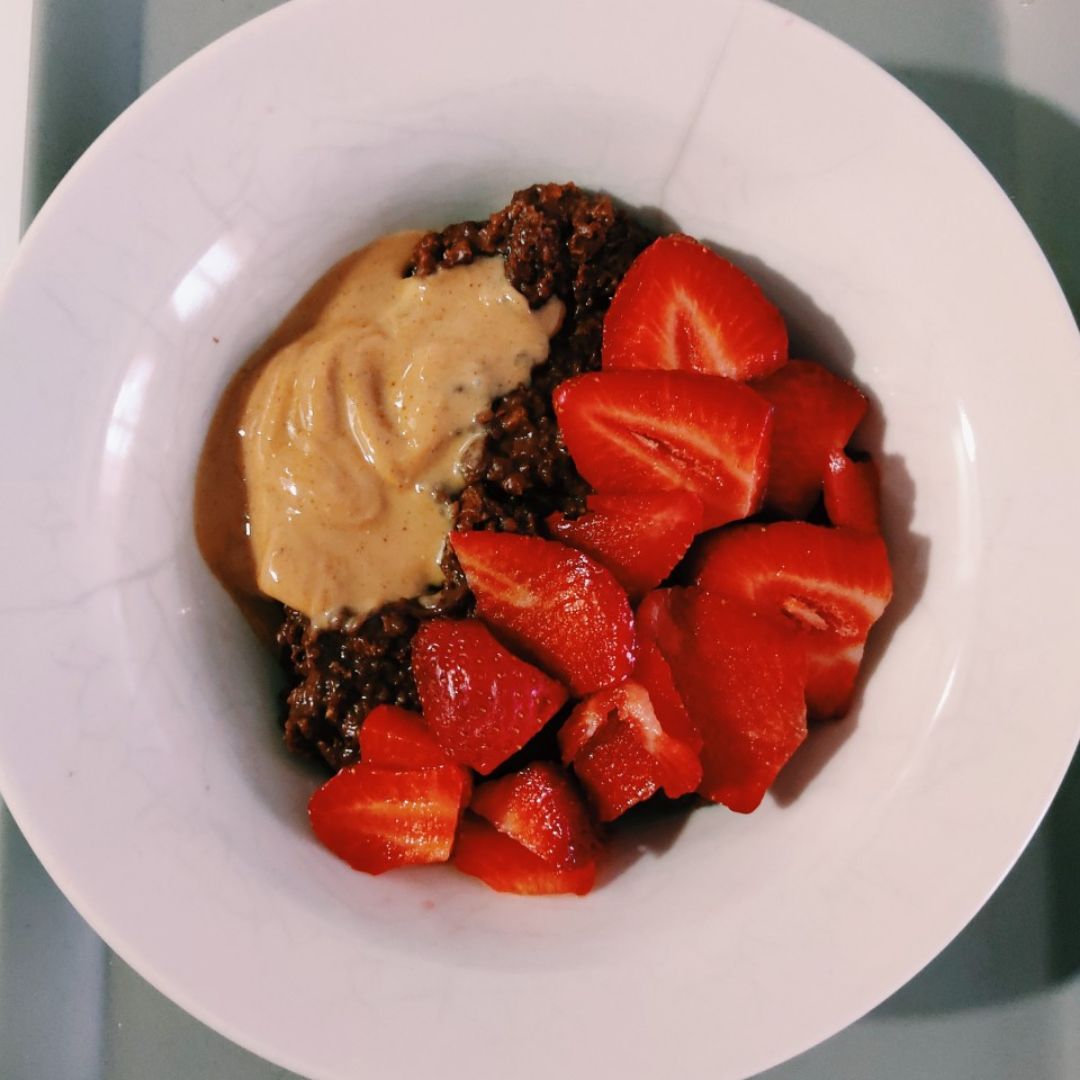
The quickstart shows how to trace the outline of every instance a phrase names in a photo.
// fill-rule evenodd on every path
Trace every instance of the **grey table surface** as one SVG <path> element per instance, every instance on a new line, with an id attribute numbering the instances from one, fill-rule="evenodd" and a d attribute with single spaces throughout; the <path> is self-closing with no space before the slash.
<path id="1" fill-rule="evenodd" d="M 770 1080 L 903 1080 L 938 1077 L 979 1080 L 1069 1080 L 1080 1077 L 1080 769 L 1078 757 L 1033 843 L 979 915 L 930 966 L 872 1013 L 815 1049 L 763 1075 Z M 939 113 L 976 152 L 1015 202 L 1052 263 L 1076 316 L 1080 304 L 1080 0 L 789 0 L 781 5 L 824 27 L 879 62 Z M 54 887 L 5 811 L 0 818 L 0 1077 L 4 1080 L 267 1080 L 294 1076 L 236 1047 L 172 1005 L 106 948 Z M 27 222 L 81 152 L 109 122 L 144 90 L 203 45 L 275 5 L 273 0 L 36 0 L 25 199 Z"/>

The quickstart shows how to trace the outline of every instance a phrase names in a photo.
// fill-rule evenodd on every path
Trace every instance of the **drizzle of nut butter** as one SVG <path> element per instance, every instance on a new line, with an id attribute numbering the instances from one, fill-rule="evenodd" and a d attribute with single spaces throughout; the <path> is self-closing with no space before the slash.
<path id="1" fill-rule="evenodd" d="M 384 236 L 340 261 L 302 299 L 226 387 L 210 426 L 196 477 L 195 532 L 203 558 L 255 626 L 267 633 L 275 600 L 295 608 L 323 628 L 340 612 L 366 613 L 394 599 L 417 595 L 440 580 L 439 560 L 449 525 L 449 499 L 462 485 L 461 461 L 483 430 L 475 419 L 494 399 L 527 380 L 533 367 L 547 358 L 550 338 L 562 323 L 563 305 L 554 299 L 535 312 L 507 280 L 501 258 L 485 258 L 426 277 L 402 276 L 421 232 L 405 232 Z"/>

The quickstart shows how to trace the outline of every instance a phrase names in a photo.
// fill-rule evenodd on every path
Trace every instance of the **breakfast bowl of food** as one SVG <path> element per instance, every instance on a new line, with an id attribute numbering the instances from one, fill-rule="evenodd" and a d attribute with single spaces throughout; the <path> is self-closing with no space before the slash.
<path id="1" fill-rule="evenodd" d="M 1068 557 L 1077 474 L 1068 404 L 1080 388 L 1078 333 L 1048 266 L 1009 201 L 943 123 L 871 63 L 795 17 L 758 1 L 678 5 L 694 40 L 659 33 L 660 12 L 632 4 L 615 19 L 557 3 L 540 21 L 523 12 L 363 9 L 339 0 L 307 0 L 278 9 L 202 52 L 148 93 L 91 148 L 34 222 L 0 296 L 0 341 L 9 371 L 3 624 L 10 688 L 0 727 L 0 790 L 38 856 L 87 921 L 135 968 L 191 1013 L 259 1054 L 313 1078 L 479 1072 L 750 1075 L 831 1035 L 909 979 L 957 933 L 1007 872 L 1046 809 L 1076 746 L 1078 686 L 1061 623 L 1080 590 Z"/>

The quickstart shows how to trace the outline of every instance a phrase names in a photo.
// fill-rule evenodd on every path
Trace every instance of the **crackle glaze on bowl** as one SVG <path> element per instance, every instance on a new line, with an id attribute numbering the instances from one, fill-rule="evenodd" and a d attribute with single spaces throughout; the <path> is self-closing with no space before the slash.
<path id="1" fill-rule="evenodd" d="M 1071 409 L 1080 396 L 1080 354 L 1075 327 L 1044 259 L 1005 196 L 945 126 L 875 66 L 796 18 L 757 1 L 631 3 L 600 10 L 556 0 L 541 19 L 506 5 L 358 5 L 345 0 L 300 0 L 259 19 L 197 56 L 141 99 L 85 156 L 34 223 L 0 299 L 0 349 L 6 372 L 2 497 L 7 516 L 0 589 L 6 681 L 0 736 L 3 795 L 46 867 L 102 936 L 152 982 L 200 1018 L 256 1052 L 313 1077 L 448 1075 L 747 1075 L 799 1051 L 859 1016 L 910 977 L 958 931 L 1009 868 L 1048 805 L 1076 743 L 1080 671 L 1071 649 L 1080 584 L 1071 570 L 1079 475 Z M 215 402 L 230 374 L 311 282 L 341 254 L 382 232 L 485 214 L 530 181 L 572 178 L 721 246 L 756 274 L 788 316 L 800 350 L 854 375 L 875 398 L 866 442 L 880 453 L 897 598 L 873 639 L 864 693 L 853 718 L 816 733 L 753 817 L 705 808 L 620 850 L 600 889 L 584 900 L 501 897 L 447 870 L 355 875 L 312 841 L 303 809 L 316 775 L 284 754 L 276 734 L 273 667 L 198 557 L 190 528 L 195 458 Z"/>

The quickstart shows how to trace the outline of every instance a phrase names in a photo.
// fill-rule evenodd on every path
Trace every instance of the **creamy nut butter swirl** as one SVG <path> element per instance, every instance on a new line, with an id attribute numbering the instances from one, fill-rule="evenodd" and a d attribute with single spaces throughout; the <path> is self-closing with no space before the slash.
<path id="1" fill-rule="evenodd" d="M 210 568 L 240 601 L 262 595 L 289 604 L 323 627 L 342 608 L 363 614 L 395 599 L 416 595 L 440 580 L 439 559 L 449 524 L 448 496 L 461 486 L 462 453 L 482 432 L 474 418 L 495 398 L 527 380 L 532 367 L 545 359 L 564 310 L 557 299 L 535 312 L 507 280 L 501 258 L 485 258 L 423 278 L 401 276 L 421 232 L 405 232 L 383 237 L 340 262 L 301 301 L 270 340 L 233 379 L 214 418 L 200 464 L 196 503 L 196 534 Z"/>

